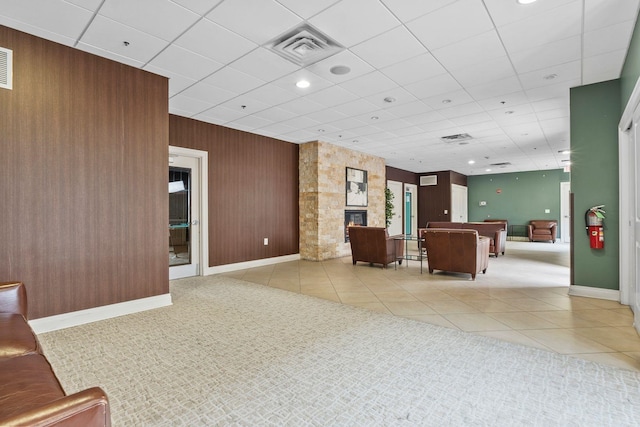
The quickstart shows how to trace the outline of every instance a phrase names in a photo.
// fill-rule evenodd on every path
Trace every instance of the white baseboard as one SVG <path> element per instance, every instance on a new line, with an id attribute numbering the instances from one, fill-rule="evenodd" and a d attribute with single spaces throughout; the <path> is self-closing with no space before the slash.
<path id="1" fill-rule="evenodd" d="M 568 294 L 574 296 L 602 299 L 616 301 L 620 302 L 620 292 L 616 290 L 607 289 L 575 285 L 570 285 Z"/>
<path id="2" fill-rule="evenodd" d="M 300 254 L 295 254 L 283 256 L 237 263 L 204 268 L 203 275 L 209 275 L 234 271 L 245 269 L 271 265 L 280 263 L 300 260 Z"/>
<path id="3" fill-rule="evenodd" d="M 97 321 L 148 310 L 172 305 L 172 301 L 170 293 L 156 296 L 129 301 L 72 312 L 38 319 L 30 320 L 29 324 L 36 334 L 44 333 Z"/>

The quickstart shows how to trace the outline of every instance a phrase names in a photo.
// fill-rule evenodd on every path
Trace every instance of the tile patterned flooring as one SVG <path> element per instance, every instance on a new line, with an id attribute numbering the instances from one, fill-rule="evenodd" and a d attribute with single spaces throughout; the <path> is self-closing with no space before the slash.
<path id="1" fill-rule="evenodd" d="M 629 307 L 614 301 L 569 296 L 569 245 L 560 243 L 526 242 L 508 241 L 505 256 L 490 259 L 486 274 L 479 274 L 473 282 L 468 274 L 436 272 L 430 275 L 425 264 L 423 275 L 416 260 L 396 266 L 390 264 L 386 269 L 362 263 L 353 266 L 350 257 L 341 258 L 320 262 L 302 260 L 230 272 L 223 275 L 350 305 L 456 329 L 633 370 L 640 371 L 640 338 L 633 326 L 633 314 Z"/>

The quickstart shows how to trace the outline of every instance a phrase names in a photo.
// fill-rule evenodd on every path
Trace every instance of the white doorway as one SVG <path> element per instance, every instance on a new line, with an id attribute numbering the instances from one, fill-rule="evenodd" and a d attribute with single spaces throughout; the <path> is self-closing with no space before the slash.
<path id="1" fill-rule="evenodd" d="M 620 303 L 629 305 L 634 313 L 634 326 L 640 334 L 640 287 L 637 282 L 640 277 L 640 196 L 638 192 L 640 188 L 640 80 L 636 85 L 622 116 L 619 125 L 619 209 L 620 213 L 619 224 L 619 273 Z"/>
<path id="2" fill-rule="evenodd" d="M 387 180 L 387 186 L 393 195 L 392 205 L 393 203 L 393 214 L 388 229 L 389 235 L 394 235 L 403 234 L 403 191 L 402 193 L 403 185 L 401 182 Z"/>
<path id="3" fill-rule="evenodd" d="M 417 207 L 418 203 L 417 194 L 417 185 L 413 184 L 408 184 L 404 183 L 404 230 L 404 234 L 417 235 Z"/>
<path id="4" fill-rule="evenodd" d="M 570 182 L 560 182 L 560 198 L 561 204 L 560 208 L 561 224 L 560 223 L 561 231 L 561 238 L 563 243 L 569 243 L 571 238 L 571 230 L 570 223 L 571 225 L 570 208 Z"/>
<path id="5" fill-rule="evenodd" d="M 468 219 L 468 187 L 455 184 L 451 184 L 451 221 L 465 223 Z"/>
<path id="6" fill-rule="evenodd" d="M 169 280 L 202 275 L 204 271 L 205 260 L 208 260 L 208 228 L 206 172 L 207 158 L 206 152 L 175 147 L 169 147 Z"/>

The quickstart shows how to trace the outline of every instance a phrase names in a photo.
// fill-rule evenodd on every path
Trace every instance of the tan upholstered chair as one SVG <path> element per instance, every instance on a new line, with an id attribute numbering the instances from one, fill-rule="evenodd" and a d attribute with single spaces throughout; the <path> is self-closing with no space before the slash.
<path id="1" fill-rule="evenodd" d="M 529 241 L 550 241 L 555 243 L 556 239 L 557 229 L 557 220 L 531 220 L 528 226 L 528 233 Z"/>

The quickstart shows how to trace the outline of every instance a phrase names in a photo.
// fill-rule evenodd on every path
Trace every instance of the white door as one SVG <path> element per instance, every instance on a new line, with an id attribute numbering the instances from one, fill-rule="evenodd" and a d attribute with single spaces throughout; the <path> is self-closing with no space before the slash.
<path id="1" fill-rule="evenodd" d="M 632 211 L 631 220 L 631 236 L 634 250 L 629 258 L 629 289 L 630 299 L 629 303 L 633 308 L 635 320 L 634 322 L 636 329 L 640 330 L 640 287 L 637 282 L 640 277 L 640 196 L 637 194 L 640 189 L 640 106 L 635 111 L 633 116 L 632 135 L 629 141 L 629 154 L 628 158 L 630 168 L 628 179 L 630 183 L 628 196 Z"/>
<path id="2" fill-rule="evenodd" d="M 418 203 L 417 190 L 417 185 L 411 184 L 404 184 L 404 200 L 405 210 L 404 214 L 405 234 L 417 235 L 417 207 Z"/>
<path id="3" fill-rule="evenodd" d="M 402 190 L 403 186 L 401 182 L 393 181 L 389 180 L 387 183 L 387 188 L 389 188 L 394 196 L 392 201 L 393 205 L 393 215 L 388 230 L 389 235 L 403 234 L 402 226 L 403 210 L 403 194 Z"/>
<path id="4" fill-rule="evenodd" d="M 570 232 L 571 228 L 570 225 L 571 221 L 570 214 L 570 182 L 560 182 L 561 208 L 560 206 L 561 214 L 561 234 L 562 242 L 569 243 L 571 234 Z"/>
<path id="5" fill-rule="evenodd" d="M 467 222 L 468 218 L 468 203 L 467 199 L 468 195 L 468 189 L 466 186 L 462 186 L 455 184 L 451 184 L 451 198 L 452 202 L 451 209 L 451 222 Z"/>
<path id="6" fill-rule="evenodd" d="M 200 197 L 200 181 L 199 162 L 197 158 L 182 156 L 170 156 L 169 171 L 169 274 L 171 280 L 186 277 L 199 275 L 200 223 Z"/>

